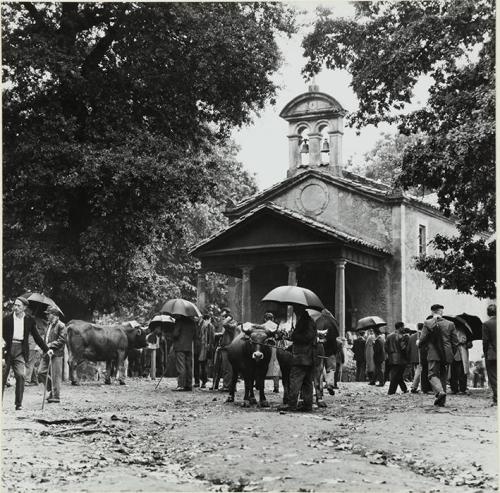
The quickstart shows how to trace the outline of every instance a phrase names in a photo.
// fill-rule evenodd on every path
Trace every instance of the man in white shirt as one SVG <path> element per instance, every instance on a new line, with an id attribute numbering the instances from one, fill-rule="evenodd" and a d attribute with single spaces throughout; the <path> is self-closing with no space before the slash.
<path id="1" fill-rule="evenodd" d="M 5 343 L 5 349 L 6 367 L 3 375 L 2 396 L 10 369 L 12 367 L 16 381 L 15 396 L 15 404 L 16 410 L 21 410 L 24 390 L 25 371 L 26 363 L 29 358 L 29 335 L 31 334 L 35 341 L 42 350 L 49 355 L 53 354 L 41 337 L 36 327 L 35 320 L 24 313 L 29 303 L 28 300 L 22 297 L 18 297 L 15 301 L 13 307 L 13 314 L 7 316 L 3 318 L 2 332 Z"/>

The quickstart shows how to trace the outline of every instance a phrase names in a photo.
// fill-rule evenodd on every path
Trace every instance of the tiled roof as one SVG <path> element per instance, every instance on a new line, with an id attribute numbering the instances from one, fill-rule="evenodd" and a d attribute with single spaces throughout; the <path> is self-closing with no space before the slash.
<path id="1" fill-rule="evenodd" d="M 349 234 L 310 218 L 299 213 L 288 209 L 273 203 L 268 202 L 258 206 L 232 222 L 228 225 L 204 240 L 200 242 L 191 249 L 191 254 L 217 237 L 235 227 L 243 222 L 251 216 L 265 209 L 273 211 L 281 215 L 298 221 L 319 231 L 327 234 L 347 243 L 369 248 L 383 254 L 390 254 L 389 251 L 380 246 Z"/>

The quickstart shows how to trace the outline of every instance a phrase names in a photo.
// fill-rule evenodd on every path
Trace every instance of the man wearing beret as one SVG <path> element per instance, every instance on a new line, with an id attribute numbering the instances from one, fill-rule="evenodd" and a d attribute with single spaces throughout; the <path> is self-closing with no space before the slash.
<path id="1" fill-rule="evenodd" d="M 432 315 L 428 317 L 424 324 L 419 342 L 419 346 L 427 346 L 428 351 L 427 355 L 428 365 L 428 377 L 431 385 L 436 394 L 436 399 L 434 405 L 444 407 L 446 400 L 446 383 L 448 371 L 448 366 L 454 361 L 454 357 L 458 346 L 458 341 L 456 329 L 453 323 L 447 320 L 442 317 L 444 306 L 437 304 L 431 306 Z"/>
<path id="2" fill-rule="evenodd" d="M 48 325 L 45 337 L 45 341 L 50 350 L 53 351 L 53 356 L 51 359 L 47 354 L 42 360 L 38 371 L 39 381 L 44 383 L 47 382 L 48 399 L 46 400 L 50 403 L 60 403 L 60 391 L 62 380 L 62 376 L 64 349 L 66 341 L 66 327 L 64 323 L 59 320 L 59 310 L 53 306 L 49 306 L 46 311 L 48 321 Z M 46 378 L 50 363 L 51 366 L 49 379 Z"/>
<path id="3" fill-rule="evenodd" d="M 53 354 L 53 351 L 49 349 L 37 330 L 35 320 L 24 313 L 28 305 L 28 300 L 22 297 L 18 297 L 15 301 L 13 307 L 13 313 L 3 318 L 3 338 L 5 342 L 6 364 L 5 370 L 3 374 L 2 391 L 2 397 L 6 382 L 11 367 L 13 369 L 16 383 L 15 390 L 15 406 L 16 410 L 21 410 L 24 390 L 25 369 L 26 363 L 29 357 L 29 335 L 31 335 L 43 352 L 49 355 Z"/>

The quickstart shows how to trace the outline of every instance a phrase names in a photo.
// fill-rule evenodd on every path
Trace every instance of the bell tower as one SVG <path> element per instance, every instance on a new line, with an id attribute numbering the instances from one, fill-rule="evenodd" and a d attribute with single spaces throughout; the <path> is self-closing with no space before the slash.
<path id="1" fill-rule="evenodd" d="M 289 123 L 289 167 L 287 177 L 293 176 L 302 170 L 314 168 L 338 176 L 342 176 L 342 151 L 343 117 L 348 113 L 332 96 L 319 91 L 318 85 L 312 84 L 307 92 L 296 97 L 285 106 L 279 115 Z"/>

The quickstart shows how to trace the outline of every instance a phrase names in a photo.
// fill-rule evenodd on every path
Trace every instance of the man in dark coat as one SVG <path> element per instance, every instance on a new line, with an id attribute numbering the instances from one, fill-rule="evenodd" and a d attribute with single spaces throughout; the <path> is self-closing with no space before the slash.
<path id="1" fill-rule="evenodd" d="M 60 403 L 60 391 L 62 380 L 63 365 L 64 349 L 66 342 L 67 333 L 65 324 L 59 320 L 59 309 L 49 306 L 46 311 L 48 318 L 48 324 L 45 336 L 45 340 L 48 346 L 53 352 L 53 357 L 46 356 L 42 359 L 38 373 L 39 381 L 43 383 L 47 382 L 48 400 L 49 403 Z M 48 379 L 46 377 L 49 370 L 49 365 L 51 366 L 50 371 L 50 375 Z"/>
<path id="2" fill-rule="evenodd" d="M 483 350 L 488 378 L 488 382 L 493 394 L 493 401 L 492 405 L 497 405 L 497 366 L 496 347 L 497 333 L 496 310 L 496 304 L 490 304 L 487 309 L 487 315 L 491 318 L 483 324 L 482 334 L 483 346 Z"/>
<path id="3" fill-rule="evenodd" d="M 366 381 L 365 380 L 366 355 L 365 357 L 366 342 L 363 331 L 360 331 L 358 334 L 356 339 L 354 340 L 352 349 L 356 363 L 356 382 Z"/>
<path id="4" fill-rule="evenodd" d="M 221 391 L 228 392 L 232 377 L 232 367 L 228 357 L 227 348 L 236 336 L 237 323 L 232 316 L 229 309 L 224 309 L 221 314 L 222 320 L 221 332 L 215 332 L 215 338 L 219 340 L 219 346 L 216 350 L 214 370 L 214 376 L 212 390 L 218 389 L 220 376 L 222 376 L 223 384 Z"/>
<path id="5" fill-rule="evenodd" d="M 3 374 L 2 397 L 11 366 L 13 368 L 16 383 L 15 392 L 15 406 L 16 410 L 21 410 L 24 390 L 25 369 L 26 363 L 29 358 L 29 338 L 30 334 L 44 353 L 50 356 L 54 353 L 43 340 L 38 331 L 34 319 L 24 313 L 29 303 L 25 298 L 20 297 L 15 300 L 13 307 L 13 314 L 7 316 L 3 318 L 3 338 L 5 342 L 5 352 L 6 366 Z"/>
<path id="6" fill-rule="evenodd" d="M 427 348 L 424 346 L 419 346 L 419 342 L 423 326 L 423 323 L 417 323 L 417 332 L 411 335 L 409 341 L 409 356 L 410 364 L 414 364 L 414 376 L 411 388 L 411 393 L 418 393 L 420 384 L 423 393 L 427 393 L 432 390 L 428 378 Z"/>
<path id="7" fill-rule="evenodd" d="M 375 327 L 373 330 L 375 338 L 373 349 L 373 359 L 375 367 L 374 376 L 374 382 L 380 382 L 376 385 L 382 387 L 385 385 L 384 369 L 383 366 L 386 359 L 385 344 L 385 340 L 379 328 Z"/>
<path id="8" fill-rule="evenodd" d="M 214 328 L 211 322 L 210 314 L 206 313 L 199 322 L 196 327 L 196 332 L 194 342 L 194 387 L 200 387 L 200 377 L 201 379 L 201 388 L 205 388 L 207 381 L 207 358 L 209 345 L 213 337 L 214 332 Z"/>
<path id="9" fill-rule="evenodd" d="M 176 368 L 178 376 L 178 387 L 174 390 L 181 391 L 192 391 L 192 366 L 193 344 L 196 327 L 194 320 L 188 317 L 175 315 L 176 317 L 173 334 L 173 347 L 176 357 Z"/>
<path id="10" fill-rule="evenodd" d="M 434 405 L 444 407 L 446 400 L 446 383 L 449 365 L 454 361 L 454 356 L 457 350 L 458 342 L 456 331 L 454 324 L 442 317 L 444 306 L 437 304 L 431 306 L 432 315 L 425 321 L 420 339 L 419 344 L 427 346 L 428 373 L 430 382 L 433 389 L 436 394 L 436 399 Z"/>
<path id="11" fill-rule="evenodd" d="M 387 361 L 390 366 L 390 381 L 388 393 L 390 395 L 395 394 L 398 386 L 399 385 L 403 393 L 408 392 L 406 385 L 403 378 L 405 369 L 408 362 L 406 354 L 408 345 L 408 335 L 403 333 L 404 329 L 404 322 L 397 322 L 395 325 L 395 331 L 388 335 L 385 342 L 385 348 L 387 356 Z"/>
<path id="12" fill-rule="evenodd" d="M 292 364 L 290 372 L 290 381 L 289 402 L 284 406 L 280 406 L 278 409 L 294 411 L 298 410 L 297 405 L 299 392 L 302 394 L 303 406 L 301 410 L 306 411 L 312 411 L 313 397 L 313 375 L 317 332 L 315 324 L 303 306 L 299 305 L 293 305 L 294 311 L 297 319 L 295 327 L 290 337 L 293 343 L 292 348 Z"/>

